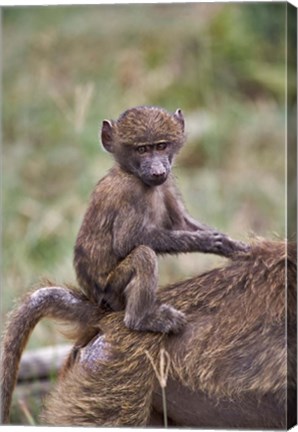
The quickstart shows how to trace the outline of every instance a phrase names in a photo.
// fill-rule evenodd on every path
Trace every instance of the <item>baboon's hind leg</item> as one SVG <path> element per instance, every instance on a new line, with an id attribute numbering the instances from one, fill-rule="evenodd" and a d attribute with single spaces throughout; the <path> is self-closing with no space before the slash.
<path id="1" fill-rule="evenodd" d="M 165 333 L 172 332 L 176 333 L 180 331 L 185 324 L 185 315 L 169 305 L 160 303 L 156 297 L 156 292 L 158 281 L 158 271 L 157 258 L 155 252 L 147 246 L 140 246 L 133 250 L 129 257 L 134 272 L 132 277 L 125 289 L 125 296 L 126 300 L 125 315 L 124 321 L 127 327 L 132 329 L 146 331 L 161 332 Z"/>
<path id="2" fill-rule="evenodd" d="M 156 297 L 156 292 L 158 281 L 158 271 L 157 258 L 155 252 L 147 246 L 142 245 L 135 248 L 115 269 L 109 276 L 106 287 L 104 297 L 113 310 L 120 310 L 125 308 L 125 315 L 124 322 L 127 327 L 134 330 L 161 332 L 165 333 L 172 332 L 176 333 L 180 331 L 185 324 L 185 317 L 183 313 L 166 304 L 161 304 Z"/>

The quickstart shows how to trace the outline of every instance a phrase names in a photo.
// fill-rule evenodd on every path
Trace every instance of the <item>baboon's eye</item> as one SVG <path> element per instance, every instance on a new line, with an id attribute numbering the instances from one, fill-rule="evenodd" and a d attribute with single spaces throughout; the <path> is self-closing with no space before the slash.
<path id="1" fill-rule="evenodd" d="M 147 147 L 145 146 L 138 146 L 140 147 L 136 147 L 138 148 L 136 149 L 139 154 L 143 154 L 147 151 Z"/>
<path id="2" fill-rule="evenodd" d="M 161 151 L 165 149 L 166 149 L 167 145 L 167 143 L 165 142 L 161 143 L 156 144 L 156 150 Z"/>

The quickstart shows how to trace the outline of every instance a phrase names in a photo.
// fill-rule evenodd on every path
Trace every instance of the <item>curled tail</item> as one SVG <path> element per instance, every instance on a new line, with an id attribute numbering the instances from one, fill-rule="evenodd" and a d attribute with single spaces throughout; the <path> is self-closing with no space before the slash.
<path id="1" fill-rule="evenodd" d="M 1 352 L 1 423 L 6 424 L 9 420 L 9 414 L 13 391 L 16 383 L 20 360 L 22 353 L 33 330 L 39 321 L 43 318 L 52 318 L 67 323 L 73 323 L 76 327 L 76 340 L 86 338 L 92 331 L 94 335 L 98 330 L 98 323 L 105 312 L 97 306 L 91 303 L 79 293 L 65 287 L 53 286 L 40 288 L 35 291 L 28 294 L 18 307 L 12 311 L 4 334 Z"/>

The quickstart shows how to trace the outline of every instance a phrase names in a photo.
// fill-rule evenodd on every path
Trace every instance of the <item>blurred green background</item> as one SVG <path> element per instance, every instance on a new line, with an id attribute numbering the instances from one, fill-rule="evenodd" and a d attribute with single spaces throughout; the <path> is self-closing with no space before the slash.
<path id="1" fill-rule="evenodd" d="M 171 111 L 181 108 L 185 115 L 188 141 L 175 163 L 175 174 L 187 207 L 193 216 L 239 239 L 247 240 L 252 233 L 270 238 L 285 236 L 285 93 L 286 3 L 279 3 L 114 5 L 4 8 L 2 16 L 3 28 L 3 200 L 2 319 L 18 297 L 26 292 L 44 275 L 59 282 L 74 282 L 75 278 L 72 262 L 73 246 L 92 188 L 112 164 L 110 156 L 103 151 L 98 140 L 99 127 L 103 118 L 115 118 L 128 107 L 144 104 L 161 106 Z M 196 274 L 221 262 L 218 257 L 198 253 L 160 259 L 160 281 L 165 283 Z M 62 340 L 54 323 L 44 322 L 39 324 L 30 341 L 29 347 L 56 343 Z M 296 81 L 294 70 L 288 69 L 289 98 L 294 97 Z M 289 30 L 294 29 L 295 20 L 288 16 Z"/>

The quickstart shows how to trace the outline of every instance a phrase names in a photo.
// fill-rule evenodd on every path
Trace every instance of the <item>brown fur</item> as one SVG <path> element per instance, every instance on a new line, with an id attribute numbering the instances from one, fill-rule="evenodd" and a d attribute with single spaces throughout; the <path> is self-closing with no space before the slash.
<path id="1" fill-rule="evenodd" d="M 223 405 L 222 416 L 227 415 L 227 427 L 283 428 L 287 427 L 286 400 L 293 406 L 296 382 L 295 358 L 296 354 L 296 245 L 292 244 L 287 246 L 281 242 L 256 241 L 249 254 L 241 254 L 226 266 L 213 270 L 189 280 L 161 289 L 158 294 L 160 300 L 165 301 L 186 314 L 189 323 L 181 335 L 166 335 L 131 331 L 123 326 L 123 312 L 111 313 L 105 316 L 100 323 L 104 335 L 96 338 L 77 353 L 76 359 L 69 363 L 64 376 L 46 402 L 43 419 L 46 424 L 56 425 L 109 426 L 142 426 L 150 423 L 150 417 L 153 391 L 157 388 L 155 374 L 145 352 L 147 350 L 157 365 L 161 346 L 165 347 L 171 358 L 169 384 L 174 381 L 188 392 L 185 397 L 191 398 L 177 406 L 176 413 L 182 408 L 183 403 L 190 406 L 197 393 L 202 395 L 200 404 L 196 406 L 197 418 L 191 426 L 206 426 L 214 424 L 214 413 Z M 206 409 L 206 400 L 212 401 Z M 285 322 L 287 318 L 287 339 Z M 264 402 L 267 410 L 262 408 Z"/>
<path id="2" fill-rule="evenodd" d="M 104 312 L 95 305 L 91 304 L 83 295 L 73 288 L 69 288 L 52 285 L 49 281 L 47 285 L 29 293 L 21 300 L 20 305 L 10 313 L 4 334 L 1 350 L 1 420 L 3 424 L 8 422 L 12 393 L 16 382 L 20 359 L 23 351 L 34 328 L 42 318 L 51 318 L 64 323 L 72 324 L 71 330 L 65 331 L 68 337 L 76 340 L 77 345 L 81 346 L 92 338 L 99 330 L 98 323 Z"/>
<path id="3" fill-rule="evenodd" d="M 171 171 L 172 160 L 185 142 L 183 114 L 179 109 L 173 115 L 160 108 L 154 107 L 136 107 L 126 111 L 115 121 L 104 121 L 101 130 L 102 145 L 114 156 L 115 165 L 97 185 L 93 193 L 77 238 L 74 255 L 74 264 L 79 285 L 90 300 L 99 304 L 105 302 L 114 310 L 126 310 L 124 321 L 128 328 L 161 332 L 179 332 L 185 324 L 185 318 L 183 314 L 167 304 L 161 304 L 156 300 L 157 276 L 157 254 L 191 252 L 206 252 L 229 256 L 236 251 L 244 250 L 246 246 L 207 226 L 193 220 L 187 213 L 177 191 Z"/>

